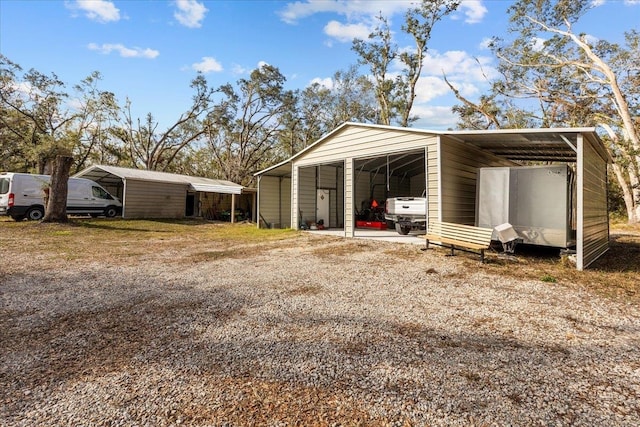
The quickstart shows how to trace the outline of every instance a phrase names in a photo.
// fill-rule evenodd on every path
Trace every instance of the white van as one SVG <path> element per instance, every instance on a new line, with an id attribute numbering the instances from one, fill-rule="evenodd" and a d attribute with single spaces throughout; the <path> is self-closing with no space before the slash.
<path id="1" fill-rule="evenodd" d="M 50 183 L 50 176 L 21 173 L 0 172 L 0 215 L 7 215 L 18 221 L 26 218 L 30 220 L 39 220 L 43 218 L 45 212 L 44 199 L 44 189 Z M 92 216 L 103 215 L 107 217 L 114 217 L 122 213 L 122 203 L 106 191 L 103 187 L 91 180 L 82 178 L 70 178 L 68 182 L 67 213 L 72 214 L 88 214 Z"/>

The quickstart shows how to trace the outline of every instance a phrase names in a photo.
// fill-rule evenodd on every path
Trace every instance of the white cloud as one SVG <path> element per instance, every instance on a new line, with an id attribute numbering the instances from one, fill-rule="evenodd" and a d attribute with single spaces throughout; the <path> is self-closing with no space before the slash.
<path id="1" fill-rule="evenodd" d="M 423 75 L 429 75 L 441 77 L 443 73 L 448 76 L 456 76 L 456 78 L 467 81 L 474 81 L 485 80 L 484 74 L 490 79 L 498 76 L 497 72 L 492 65 L 493 61 L 493 57 L 472 57 L 467 52 L 461 51 L 448 51 L 441 55 L 436 51 L 430 51 L 425 58 L 423 68 Z"/>
<path id="2" fill-rule="evenodd" d="M 627 5 L 631 6 L 636 5 L 640 5 L 640 0 L 624 0 L 624 4 Z"/>
<path id="3" fill-rule="evenodd" d="M 531 41 L 530 40 L 531 47 L 534 51 L 539 52 L 543 50 L 544 48 L 544 44 L 547 40 L 542 38 L 537 37 L 533 37 Z"/>
<path id="4" fill-rule="evenodd" d="M 121 44 L 104 44 L 100 45 L 93 43 L 88 44 L 88 49 L 99 52 L 103 54 L 109 54 L 112 52 L 118 52 L 121 57 L 130 58 L 141 58 L 154 59 L 159 55 L 159 51 L 148 48 L 144 49 L 136 47 L 132 48 L 129 48 Z"/>
<path id="5" fill-rule="evenodd" d="M 416 98 L 415 100 L 416 104 L 426 103 L 441 96 L 448 94 L 450 90 L 444 81 L 441 77 L 423 75 L 418 81 L 416 88 Z"/>
<path id="6" fill-rule="evenodd" d="M 343 24 L 332 19 L 324 28 L 325 34 L 342 42 L 349 42 L 356 38 L 367 39 L 370 33 L 372 32 L 370 28 L 364 24 Z"/>
<path id="7" fill-rule="evenodd" d="M 235 75 L 243 75 L 248 74 L 249 70 L 246 68 L 238 64 L 233 64 L 232 69 L 232 73 Z"/>
<path id="8" fill-rule="evenodd" d="M 419 105 L 415 105 L 412 110 L 412 114 L 419 116 L 419 118 L 413 127 L 417 128 L 433 130 L 446 130 L 450 128 L 455 128 L 458 118 L 452 111 L 450 106 L 439 106 Z"/>
<path id="9" fill-rule="evenodd" d="M 598 43 L 600 39 L 594 36 L 587 34 L 586 33 L 583 37 L 583 38 L 586 42 L 592 46 L 596 45 Z"/>
<path id="10" fill-rule="evenodd" d="M 481 0 L 465 0 L 461 2 L 459 7 L 459 11 L 465 15 L 465 22 L 471 24 L 480 23 L 488 11 Z"/>
<path id="11" fill-rule="evenodd" d="M 85 16 L 89 19 L 104 23 L 112 21 L 116 21 L 120 20 L 120 12 L 111 1 L 103 0 L 77 0 L 73 2 L 69 1 L 65 2 L 65 6 L 72 11 L 79 11 L 84 12 Z"/>
<path id="12" fill-rule="evenodd" d="M 175 5 L 176 3 L 177 10 L 174 14 L 174 16 L 179 23 L 190 28 L 200 28 L 208 10 L 203 4 L 195 0 L 176 0 Z"/>
<path id="13" fill-rule="evenodd" d="M 478 45 L 478 47 L 482 50 L 488 50 L 489 48 L 489 47 L 493 41 L 493 38 L 491 37 L 484 37 Z"/>
<path id="14" fill-rule="evenodd" d="M 358 17 L 369 17 L 377 15 L 381 13 L 385 16 L 391 16 L 396 13 L 403 13 L 409 8 L 415 6 L 415 1 L 409 0 L 386 0 L 368 1 L 346 0 L 324 1 L 309 1 L 297 1 L 292 3 L 288 3 L 284 9 L 278 13 L 283 21 L 290 24 L 294 24 L 301 19 L 319 13 L 336 13 L 350 19 L 354 19 Z"/>
<path id="15" fill-rule="evenodd" d="M 223 67 L 215 58 L 211 57 L 203 57 L 201 62 L 195 63 L 191 65 L 194 70 L 205 74 L 213 72 L 218 72 L 223 71 Z"/>
<path id="16" fill-rule="evenodd" d="M 329 77 L 325 78 L 321 78 L 317 77 L 317 78 L 312 79 L 308 86 L 310 86 L 317 83 L 319 85 L 327 89 L 333 89 L 334 85 L 334 83 L 333 79 Z"/>

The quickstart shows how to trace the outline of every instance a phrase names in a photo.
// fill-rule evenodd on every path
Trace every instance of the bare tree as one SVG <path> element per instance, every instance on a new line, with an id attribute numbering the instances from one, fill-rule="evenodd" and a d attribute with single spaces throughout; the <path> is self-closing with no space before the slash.
<path id="1" fill-rule="evenodd" d="M 465 99 L 450 85 L 462 103 L 456 110 L 467 124 L 480 123 L 477 119 L 484 116 L 489 126 L 516 127 L 535 123 L 540 126 L 600 126 L 607 132 L 602 136 L 615 163 L 612 168 L 622 192 L 630 224 L 640 222 L 640 123 L 635 117 L 640 106 L 640 36 L 635 29 L 626 33 L 626 47 L 600 40 L 594 41 L 586 35 L 574 33 L 573 26 L 594 7 L 594 2 L 587 0 L 519 0 L 510 7 L 511 23 L 510 32 L 517 36 L 509 42 L 496 38 L 491 46 L 498 59 L 501 78 L 493 82 L 491 94 L 484 96 L 477 104 Z M 535 109 L 519 100 L 534 100 L 537 104 Z"/>
<path id="2" fill-rule="evenodd" d="M 208 87 L 206 79 L 201 74 L 191 82 L 191 86 L 196 92 L 191 107 L 163 132 L 158 131 L 159 124 L 150 112 L 144 120 L 134 119 L 131 113 L 131 102 L 127 99 L 122 116 L 122 121 L 119 126 L 112 128 L 112 134 L 123 143 L 133 167 L 139 168 L 164 171 L 168 170 L 178 154 L 205 134 L 205 128 L 200 121 L 208 114 L 212 96 L 216 91 Z"/>
<path id="3" fill-rule="evenodd" d="M 285 78 L 275 66 L 264 65 L 252 72 L 249 79 L 242 79 L 237 82 L 238 92 L 230 85 L 225 85 L 219 89 L 226 96 L 213 109 L 206 119 L 207 140 L 218 170 L 219 177 L 242 184 L 248 184 L 252 178 L 252 173 L 282 156 L 279 144 L 284 126 L 285 113 L 291 110 L 290 102 L 294 102 L 295 97 L 283 89 Z"/>

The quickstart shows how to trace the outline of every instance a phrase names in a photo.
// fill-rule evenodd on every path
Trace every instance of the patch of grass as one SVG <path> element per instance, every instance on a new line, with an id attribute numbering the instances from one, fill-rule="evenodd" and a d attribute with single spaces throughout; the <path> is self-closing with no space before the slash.
<path id="1" fill-rule="evenodd" d="M 338 245 L 328 245 L 316 248 L 312 251 L 313 255 L 320 257 L 340 256 L 347 256 L 352 254 L 369 250 L 372 248 L 371 243 L 362 241 L 351 241 L 345 244 L 342 240 L 337 240 Z"/>
<path id="2" fill-rule="evenodd" d="M 243 256 L 255 249 L 249 248 L 269 245 L 269 250 L 277 245 L 288 244 L 301 238 L 301 233 L 291 230 L 257 229 L 256 225 L 248 224 L 215 223 L 199 220 L 135 220 L 94 218 L 72 218 L 67 224 L 43 223 L 28 221 L 17 222 L 4 218 L 0 225 L 0 245 L 13 247 L 11 256 L 36 258 L 46 267 L 61 260 L 76 262 L 108 262 L 123 265 L 140 262 L 141 258 L 163 258 L 170 262 L 179 262 L 183 260 L 202 261 Z"/>
<path id="3" fill-rule="evenodd" d="M 544 274 L 541 278 L 540 280 L 543 282 L 550 283 L 557 283 L 557 279 L 554 277 L 548 274 Z"/>
<path id="4" fill-rule="evenodd" d="M 557 281 L 548 283 L 557 283 L 568 287 L 579 286 L 605 297 L 624 301 L 629 303 L 640 304 L 640 229 L 640 225 L 625 224 L 612 224 L 609 249 L 604 255 L 583 271 L 577 271 L 575 265 L 565 257 L 560 257 L 558 250 L 548 250 L 540 249 L 536 251 L 516 247 L 517 263 L 492 257 L 487 264 L 481 265 L 471 259 L 460 258 L 467 271 L 472 271 L 479 268 L 488 273 L 537 281 L 547 276 Z"/>

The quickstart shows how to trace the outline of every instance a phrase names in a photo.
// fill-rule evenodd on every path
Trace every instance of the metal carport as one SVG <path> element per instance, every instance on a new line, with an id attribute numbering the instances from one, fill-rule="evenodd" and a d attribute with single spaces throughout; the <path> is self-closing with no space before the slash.
<path id="1" fill-rule="evenodd" d="M 207 210 L 217 202 L 219 208 L 231 208 L 231 219 L 235 219 L 236 197 L 242 194 L 244 187 L 229 181 L 161 172 L 102 165 L 93 165 L 73 176 L 87 178 L 99 183 L 115 196 L 121 199 L 123 204 L 123 218 L 183 218 L 189 216 L 205 216 Z M 219 201 L 213 195 L 221 195 Z"/>

